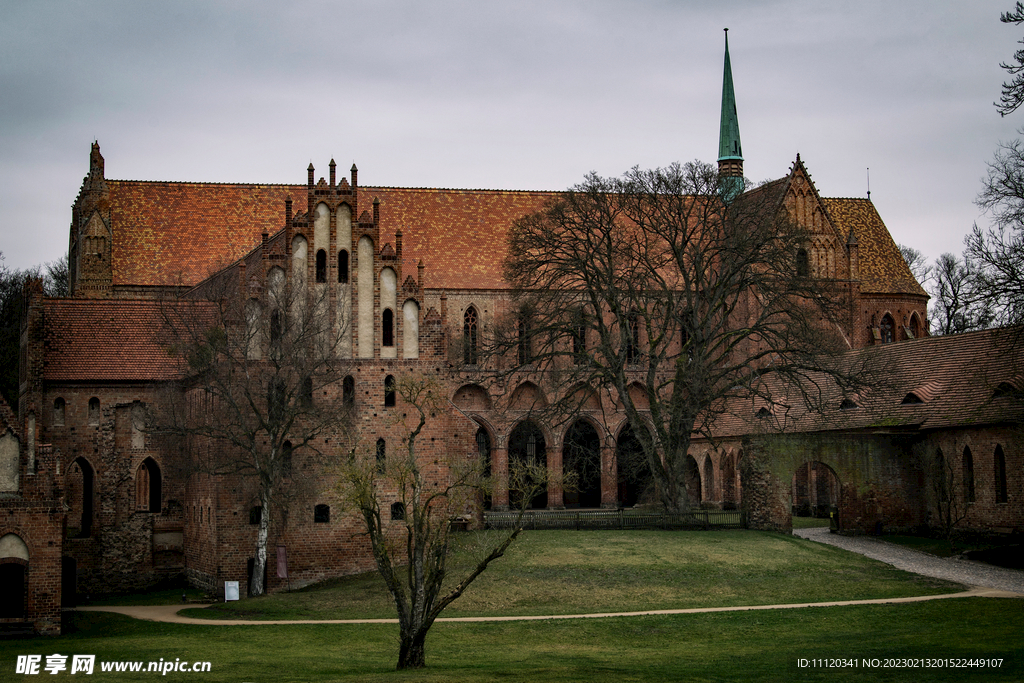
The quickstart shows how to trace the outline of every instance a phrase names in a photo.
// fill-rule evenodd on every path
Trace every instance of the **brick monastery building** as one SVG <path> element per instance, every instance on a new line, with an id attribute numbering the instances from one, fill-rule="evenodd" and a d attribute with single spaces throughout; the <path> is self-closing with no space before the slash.
<path id="1" fill-rule="evenodd" d="M 465 349 L 505 312 L 511 296 L 500 274 L 507 230 L 515 219 L 541 208 L 556 192 L 432 189 L 362 185 L 355 165 L 340 178 L 332 159 L 326 179 L 309 166 L 304 184 L 274 185 L 108 180 L 98 144 L 92 144 L 87 175 L 73 207 L 69 247 L 71 297 L 51 300 L 34 289 L 22 329 L 20 405 L 0 410 L 0 585 L 6 586 L 0 624 L 28 624 L 41 633 L 59 633 L 62 596 L 140 588 L 177 574 L 214 591 L 231 579 L 246 585 L 254 546 L 253 500 L 230 478 L 177 477 L 176 454 L 145 430 L 143 416 L 180 371 L 156 335 L 167 299 L 188 296 L 216 276 L 230 278 L 259 297 L 272 278 L 301 279 L 329 297 L 331 315 L 348 323 L 343 353 L 352 369 L 344 384 L 316 400 L 354 399 L 362 441 L 400 443 L 384 418 L 397 408 L 385 393 L 386 378 L 417 372 L 438 376 L 448 392 L 452 411 L 429 436 L 445 440 L 449 449 L 486 454 L 497 473 L 527 448 L 558 470 L 570 432 L 600 467 L 601 479 L 570 493 L 552 487 L 538 504 L 549 508 L 635 506 L 642 494 L 616 474 L 619 448 L 629 437 L 624 415 L 613 406 L 592 406 L 572 425 L 555 427 L 515 407 L 560 389 L 525 381 L 513 391 L 512 410 L 499 413 Z M 843 531 L 862 532 L 935 523 L 929 464 L 939 458 L 954 470 L 958 497 L 971 505 L 964 526 L 1009 532 L 1024 527 L 1020 425 L 1024 373 L 1014 331 L 995 330 L 950 337 L 927 337 L 926 300 L 870 199 L 821 197 L 799 155 L 787 174 L 778 180 L 782 205 L 810 234 L 809 244 L 794 255 L 794 266 L 847 287 L 853 304 L 846 335 L 852 354 L 872 354 L 891 363 L 891 383 L 854 401 L 838 401 L 830 415 L 792 414 L 781 436 L 765 440 L 765 415 L 725 420 L 716 444 L 693 443 L 690 499 L 709 507 L 743 508 L 749 527 L 789 530 L 791 512 L 839 506 Z M 328 486 L 293 505 L 285 521 L 275 520 L 268 547 L 286 546 L 291 587 L 372 568 L 372 557 L 354 516 L 337 513 L 335 494 Z M 727 49 L 719 166 L 725 175 L 742 176 L 742 157 Z M 498 490 L 489 503 L 498 510 L 509 505 L 508 492 Z M 270 572 L 270 590 L 286 586 Z"/>

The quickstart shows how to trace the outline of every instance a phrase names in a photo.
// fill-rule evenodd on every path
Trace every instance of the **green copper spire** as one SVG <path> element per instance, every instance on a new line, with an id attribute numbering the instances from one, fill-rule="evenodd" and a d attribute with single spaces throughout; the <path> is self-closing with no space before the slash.
<path id="1" fill-rule="evenodd" d="M 730 59 L 728 47 L 728 29 L 725 29 L 725 51 L 718 164 L 720 176 L 729 181 L 723 183 L 723 196 L 728 202 L 743 190 L 743 160 Z"/>

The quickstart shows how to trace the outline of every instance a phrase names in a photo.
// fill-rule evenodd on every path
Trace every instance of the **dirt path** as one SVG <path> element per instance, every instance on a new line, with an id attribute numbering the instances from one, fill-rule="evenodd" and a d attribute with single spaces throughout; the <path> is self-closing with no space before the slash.
<path id="1" fill-rule="evenodd" d="M 1006 591 L 978 587 L 959 593 L 899 598 L 770 605 L 680 609 L 562 615 L 474 617 L 438 618 L 437 622 L 482 622 L 529 621 L 685 614 L 821 607 L 919 602 L 934 600 L 973 597 L 1019 598 L 1024 596 Z M 102 611 L 122 614 L 138 619 L 162 622 L 215 626 L 311 624 L 396 624 L 398 619 L 301 620 L 240 620 L 200 619 L 178 615 L 178 611 L 187 607 L 204 607 L 204 605 L 163 605 L 159 606 L 92 606 L 78 607 L 78 611 Z"/>

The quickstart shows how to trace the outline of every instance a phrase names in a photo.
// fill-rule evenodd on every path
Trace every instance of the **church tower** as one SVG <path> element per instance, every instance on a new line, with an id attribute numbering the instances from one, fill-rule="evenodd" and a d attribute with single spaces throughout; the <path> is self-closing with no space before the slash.
<path id="1" fill-rule="evenodd" d="M 718 166 L 722 182 L 721 192 L 724 200 L 728 202 L 744 190 L 743 171 L 743 160 L 731 67 L 728 45 L 728 29 L 725 29 L 725 51 L 721 114 Z"/>

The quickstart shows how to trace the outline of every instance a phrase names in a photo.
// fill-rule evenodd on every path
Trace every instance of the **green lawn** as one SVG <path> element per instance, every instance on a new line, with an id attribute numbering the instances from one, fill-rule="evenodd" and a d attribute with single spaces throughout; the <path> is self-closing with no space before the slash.
<path id="1" fill-rule="evenodd" d="M 623 618 L 521 622 L 436 624 L 427 641 L 427 670 L 399 673 L 393 670 L 398 651 L 396 625 L 190 626 L 136 621 L 115 614 L 75 613 L 68 618 L 74 632 L 61 638 L 0 641 L 1 680 L 80 680 L 81 674 L 14 676 L 17 654 L 96 654 L 96 672 L 85 680 L 130 681 L 277 682 L 320 681 L 370 683 L 387 681 L 480 683 L 505 680 L 519 683 L 586 682 L 793 681 L 1019 681 L 1024 679 L 1024 610 L 1019 600 L 973 598 L 908 604 Z M 99 662 L 177 660 L 211 662 L 209 673 L 152 674 L 101 673 Z M 866 668 L 864 658 L 883 664 L 887 658 L 1002 658 L 998 668 Z M 799 659 L 822 660 L 830 658 L 855 659 L 856 668 L 798 667 Z"/>
<path id="2" fill-rule="evenodd" d="M 907 573 L 858 555 L 791 536 L 742 530 L 723 531 L 526 531 L 503 558 L 498 560 L 445 612 L 445 616 L 540 615 L 829 601 L 897 597 L 959 591 L 960 586 Z M 185 611 L 190 616 L 213 618 L 284 619 L 330 619 L 394 617 L 394 608 L 378 575 L 370 573 L 299 591 Z M 485 540 L 483 533 L 459 535 L 463 548 L 455 565 L 465 567 Z"/>

